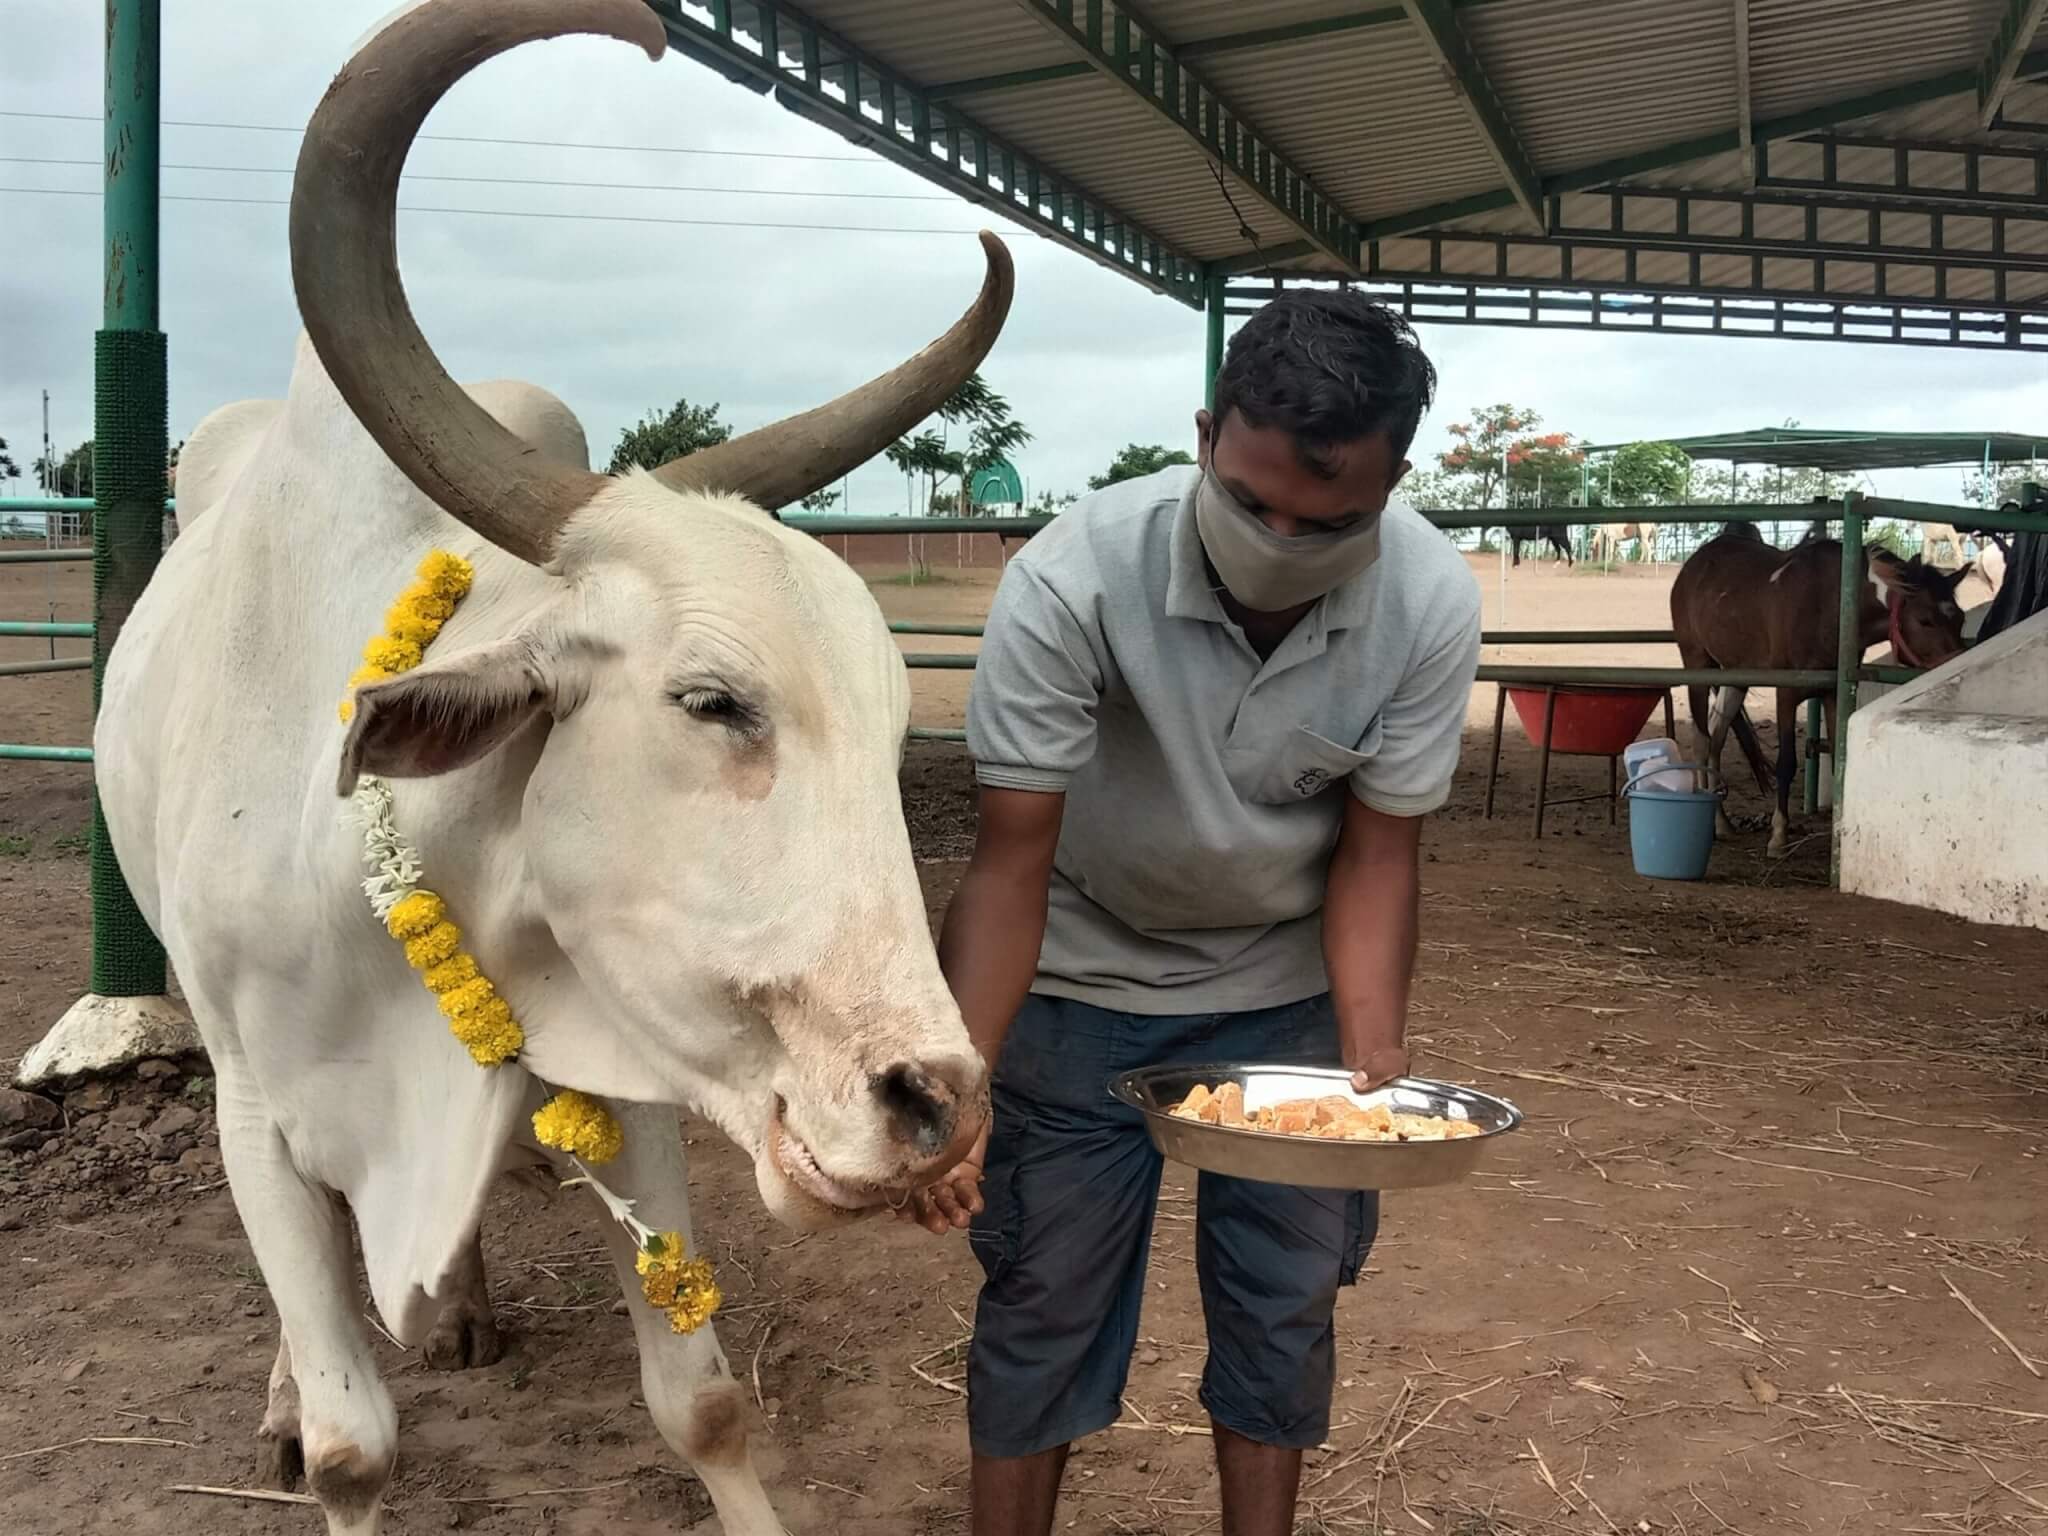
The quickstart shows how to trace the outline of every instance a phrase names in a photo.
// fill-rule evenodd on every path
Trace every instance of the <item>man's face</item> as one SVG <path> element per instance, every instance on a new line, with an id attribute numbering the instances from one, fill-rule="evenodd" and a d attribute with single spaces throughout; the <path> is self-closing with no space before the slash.
<path id="1" fill-rule="evenodd" d="M 1379 516 L 1395 486 L 1412 466 L 1404 459 L 1397 461 L 1389 438 L 1382 431 L 1332 449 L 1326 466 L 1335 472 L 1326 476 L 1305 462 L 1292 435 L 1278 427 L 1254 428 L 1239 415 L 1226 416 L 1220 428 L 1208 410 L 1197 411 L 1199 463 L 1212 471 L 1239 504 L 1282 538 L 1338 530 Z"/>

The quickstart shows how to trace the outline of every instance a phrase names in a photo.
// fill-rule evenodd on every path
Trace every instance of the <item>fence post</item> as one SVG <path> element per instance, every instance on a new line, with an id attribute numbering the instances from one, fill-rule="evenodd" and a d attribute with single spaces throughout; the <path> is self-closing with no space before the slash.
<path id="1" fill-rule="evenodd" d="M 93 699 L 97 714 L 106 659 L 160 559 L 167 488 L 167 347 L 158 325 L 159 227 L 160 0 L 106 0 L 105 26 L 103 327 L 95 334 Z M 119 1066 L 150 1055 L 173 1055 L 198 1048 L 188 1020 L 167 998 L 166 955 L 128 890 L 110 841 L 96 785 L 90 839 L 93 939 L 90 990 L 22 1061 L 16 1080 L 34 1082 Z"/>
<path id="2" fill-rule="evenodd" d="M 1806 728 L 1808 747 L 1805 759 L 1803 812 L 1810 816 L 1817 812 L 1819 805 L 1820 773 L 1820 758 L 1817 747 L 1822 738 L 1824 712 L 1820 699 L 1809 699 L 1806 711 Z M 1834 750 L 1834 744 L 1829 742 L 1830 753 Z"/>
<path id="3" fill-rule="evenodd" d="M 1834 737 L 1830 744 L 1832 775 L 1831 883 L 1839 888 L 1842 832 L 1844 827 L 1847 742 L 1850 718 L 1855 708 L 1862 653 L 1860 616 L 1864 571 L 1862 498 L 1853 491 L 1844 496 L 1838 627 L 1838 667 Z"/>

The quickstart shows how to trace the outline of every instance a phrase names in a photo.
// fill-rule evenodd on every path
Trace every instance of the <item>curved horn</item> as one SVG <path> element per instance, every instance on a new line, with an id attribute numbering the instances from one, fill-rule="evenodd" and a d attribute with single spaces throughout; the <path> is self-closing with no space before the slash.
<path id="1" fill-rule="evenodd" d="M 561 526 L 607 482 L 602 476 L 547 460 L 502 427 L 451 379 L 421 334 L 404 296 L 395 253 L 396 198 L 402 166 L 425 117 L 451 87 L 481 63 L 522 43 L 576 34 L 606 35 L 637 44 L 655 59 L 665 51 L 665 29 L 643 0 L 427 0 L 376 32 L 337 74 L 312 116 L 297 163 L 289 215 L 291 265 L 296 296 L 309 338 L 342 397 L 385 454 L 441 508 L 505 551 L 535 563 L 548 559 Z"/>
<path id="2" fill-rule="evenodd" d="M 988 265 L 984 283 L 971 308 L 949 331 L 895 369 L 819 407 L 667 463 L 653 473 L 671 489 L 736 491 L 772 512 L 834 482 L 875 455 L 933 413 L 973 373 L 993 345 L 1006 318 L 1014 290 L 1013 264 L 1007 248 L 992 232 L 979 234 Z"/>

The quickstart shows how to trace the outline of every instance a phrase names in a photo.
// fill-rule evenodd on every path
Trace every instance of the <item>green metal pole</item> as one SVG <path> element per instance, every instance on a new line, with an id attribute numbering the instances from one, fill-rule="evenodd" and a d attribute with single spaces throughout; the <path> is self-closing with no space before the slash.
<path id="1" fill-rule="evenodd" d="M 1213 409 L 1216 377 L 1223 363 L 1225 338 L 1226 278 L 1219 273 L 1206 278 L 1206 348 L 1205 407 Z"/>
<path id="2" fill-rule="evenodd" d="M 1806 726 L 1808 749 L 1805 761 L 1804 786 L 1804 812 L 1810 816 L 1818 811 L 1819 785 L 1819 759 L 1815 745 L 1822 740 L 1823 710 L 1821 699 L 1810 699 L 1806 711 Z"/>
<path id="3" fill-rule="evenodd" d="M 159 561 L 167 475 L 167 342 L 158 327 L 160 0 L 107 0 L 103 211 L 105 250 L 103 327 L 95 337 L 93 694 L 97 712 L 107 655 Z M 96 791 L 90 849 L 94 923 L 91 991 L 102 997 L 148 997 L 166 992 L 164 950 L 144 921 L 120 872 Z"/>
<path id="4" fill-rule="evenodd" d="M 1863 546 L 1863 518 L 1856 493 L 1844 497 L 1838 628 L 1838 666 L 1834 739 L 1831 744 L 1832 784 L 1831 882 L 1839 888 L 1842 832 L 1844 828 L 1847 743 L 1851 715 L 1855 709 L 1862 654 L 1860 614 L 1865 565 Z"/>

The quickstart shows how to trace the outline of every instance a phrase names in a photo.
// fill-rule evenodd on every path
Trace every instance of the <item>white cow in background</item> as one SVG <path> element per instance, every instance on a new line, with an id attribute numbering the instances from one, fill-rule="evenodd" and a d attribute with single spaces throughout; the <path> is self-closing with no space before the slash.
<path id="1" fill-rule="evenodd" d="M 1923 522 L 1922 563 L 1930 565 L 1940 564 L 1939 554 L 1945 549 L 1953 551 L 1955 565 L 1968 564 L 1968 559 L 1961 537 L 1952 525 L 1939 522 Z"/>
<path id="2" fill-rule="evenodd" d="M 283 1324 L 263 1433 L 284 1463 L 299 1456 L 333 1534 L 373 1536 L 398 1440 L 352 1281 L 351 1215 L 376 1308 L 395 1337 L 458 1362 L 490 1352 L 476 1236 L 489 1183 L 528 1139 L 538 1080 L 609 1099 L 627 1137 L 604 1182 L 652 1227 L 690 1233 L 678 1106 L 707 1115 L 751 1156 L 763 1201 L 783 1221 L 813 1228 L 877 1208 L 955 1157 L 986 1115 L 986 1078 L 934 959 L 895 779 L 910 703 L 906 669 L 872 597 L 849 567 L 766 513 L 833 481 L 928 416 L 981 362 L 1008 312 L 1009 256 L 990 235 L 982 294 L 956 327 L 901 367 L 832 403 L 656 470 L 612 479 L 588 471 L 581 427 L 555 397 L 525 384 L 454 385 L 415 327 L 395 269 L 395 192 L 409 144 L 437 100 L 478 63 L 525 41 L 595 32 L 663 52 L 662 24 L 640 0 L 431 0 L 394 17 L 336 78 L 309 124 L 289 221 L 294 279 L 306 330 L 285 400 L 231 405 L 195 430 L 181 460 L 185 524 L 113 650 L 94 742 L 109 834 L 137 901 L 169 952 L 217 1072 L 220 1139 L 234 1198 Z M 521 1055 L 499 1068 L 474 1065 L 364 898 L 363 836 L 347 796 L 362 773 L 391 780 L 397 815 L 477 961 L 525 1025 Z M 683 1336 L 637 1297 L 634 1240 L 611 1228 L 638 1335 L 645 1399 L 666 1441 L 697 1468 L 732 1536 L 781 1531 L 747 1451 L 742 1402 L 710 1327 Z M 336 708 L 380 617 L 435 548 L 473 563 L 472 590 L 416 669 L 360 688 L 348 726 Z"/>
<path id="3" fill-rule="evenodd" d="M 1630 522 L 1597 525 L 1589 538 L 1588 561 L 1619 557 L 1621 544 L 1632 539 L 1641 540 L 1646 537 L 1642 524 Z"/>
<path id="4" fill-rule="evenodd" d="M 1982 541 L 1975 564 L 1977 573 L 1989 590 L 1994 599 L 2001 589 L 2006 570 L 2007 556 L 2003 547 L 1996 539 L 1987 537 Z"/>

